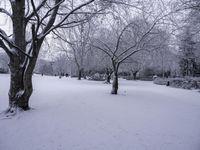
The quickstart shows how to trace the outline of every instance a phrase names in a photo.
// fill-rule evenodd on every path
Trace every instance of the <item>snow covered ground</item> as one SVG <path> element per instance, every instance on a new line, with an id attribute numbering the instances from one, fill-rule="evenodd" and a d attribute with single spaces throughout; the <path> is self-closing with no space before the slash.
<path id="1" fill-rule="evenodd" d="M 0 119 L 0 150 L 200 150 L 200 92 L 185 90 L 156 85 L 150 82 L 136 81 L 130 81 L 120 80 L 120 84 L 119 95 L 110 95 L 111 85 L 104 84 L 94 81 L 79 81 L 75 79 L 67 78 L 58 79 L 58 77 L 48 77 L 34 76 L 34 92 L 31 98 L 31 106 L 35 109 L 28 112 L 22 113 L 11 119 Z M 9 75 L 0 75 L 0 111 L 3 111 L 7 106 L 7 94 L 9 86 Z"/>

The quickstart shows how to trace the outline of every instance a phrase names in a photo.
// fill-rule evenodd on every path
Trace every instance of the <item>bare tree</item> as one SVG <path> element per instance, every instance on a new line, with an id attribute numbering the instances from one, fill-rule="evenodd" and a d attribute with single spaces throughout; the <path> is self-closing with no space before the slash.
<path id="1" fill-rule="evenodd" d="M 98 39 L 94 41 L 92 45 L 93 47 L 102 51 L 108 55 L 112 64 L 113 74 L 113 78 L 112 89 L 111 94 L 117 94 L 118 90 L 118 71 L 121 64 L 130 57 L 135 54 L 142 51 L 150 51 L 154 49 L 160 48 L 160 44 L 152 44 L 155 43 L 158 30 L 155 29 L 155 26 L 158 20 L 157 20 L 150 24 L 145 19 L 145 21 L 141 19 L 137 19 L 133 20 L 129 23 L 125 25 L 122 29 L 118 29 L 120 28 L 110 30 L 106 29 L 105 31 L 101 30 L 102 35 L 95 39 Z"/>
<path id="2" fill-rule="evenodd" d="M 90 23 L 86 23 L 88 24 L 83 24 L 79 26 L 76 28 L 72 29 L 73 31 L 68 34 L 69 36 L 70 45 L 69 43 L 70 49 L 71 49 L 75 64 L 76 64 L 78 72 L 78 80 L 81 80 L 82 76 L 83 76 L 86 64 L 86 60 L 89 58 L 87 56 L 90 50 L 91 50 L 91 46 L 88 43 L 90 39 L 91 33 L 90 27 Z"/>
<path id="3" fill-rule="evenodd" d="M 12 22 L 12 26 L 13 30 L 12 35 L 7 35 L 4 30 L 0 29 L 0 45 L 8 55 L 10 60 L 9 64 L 11 76 L 10 88 L 9 93 L 9 109 L 5 112 L 15 114 L 17 108 L 24 110 L 29 110 L 29 99 L 31 95 L 33 90 L 32 79 L 32 74 L 42 45 L 46 36 L 52 32 L 59 28 L 70 28 L 88 20 L 91 15 L 100 10 L 96 9 L 89 9 L 96 0 L 90 0 L 79 3 L 73 1 L 56 0 L 55 1 L 45 0 L 38 1 L 32 0 L 11 0 L 6 3 L 10 3 L 11 11 L 7 10 L 2 6 L 0 9 L 0 13 L 4 13 L 9 17 Z M 80 17 L 74 17 L 78 15 Z M 82 9 L 85 8 L 85 11 Z"/>

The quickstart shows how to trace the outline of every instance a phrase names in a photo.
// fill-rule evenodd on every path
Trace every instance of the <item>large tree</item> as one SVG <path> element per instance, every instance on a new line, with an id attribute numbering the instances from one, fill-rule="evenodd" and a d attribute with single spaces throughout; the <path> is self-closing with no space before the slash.
<path id="1" fill-rule="evenodd" d="M 53 0 L 42 0 L 38 1 L 34 0 L 10 0 L 9 2 L 5 1 L 9 5 L 8 9 L 1 5 L 0 9 L 0 13 L 7 15 L 10 19 L 12 23 L 12 35 L 7 35 L 3 29 L 0 29 L 0 47 L 3 48 L 9 57 L 10 61 L 9 63 L 11 78 L 9 94 L 9 107 L 6 113 L 16 114 L 15 113 L 18 108 L 24 110 L 29 110 L 29 99 L 33 91 L 32 78 L 32 74 L 35 67 L 39 52 L 46 36 L 52 32 L 59 28 L 70 28 L 88 20 L 93 14 L 99 11 L 96 6 L 95 0 L 91 0 L 79 2 L 71 0 Z M 89 9 L 93 6 L 97 9 Z"/>

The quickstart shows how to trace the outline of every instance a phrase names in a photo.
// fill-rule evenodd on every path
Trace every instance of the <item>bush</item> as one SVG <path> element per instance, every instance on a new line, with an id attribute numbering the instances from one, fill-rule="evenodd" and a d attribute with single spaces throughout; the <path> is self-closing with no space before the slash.
<path id="1" fill-rule="evenodd" d="M 105 79 L 105 75 L 103 74 L 95 73 L 95 74 L 89 77 L 88 76 L 88 80 L 100 81 L 104 81 Z"/>
<path id="2" fill-rule="evenodd" d="M 154 81 L 155 84 L 164 85 L 168 85 L 172 87 L 178 88 L 189 89 L 200 89 L 200 78 L 191 78 L 187 77 L 189 78 L 163 78 L 165 79 L 161 78 L 156 78 Z"/>
<path id="3" fill-rule="evenodd" d="M 160 78 L 158 77 L 154 79 L 154 83 L 160 85 L 167 85 L 168 79 L 166 78 Z"/>

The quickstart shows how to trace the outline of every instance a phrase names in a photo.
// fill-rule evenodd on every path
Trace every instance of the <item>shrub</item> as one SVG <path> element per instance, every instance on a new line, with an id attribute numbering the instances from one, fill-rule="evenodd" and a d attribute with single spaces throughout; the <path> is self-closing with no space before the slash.
<path id="1" fill-rule="evenodd" d="M 200 89 L 200 78 L 192 78 L 186 77 L 188 78 L 156 78 L 154 81 L 155 84 L 164 85 L 168 85 L 172 87 L 178 88 L 189 89 Z"/>

